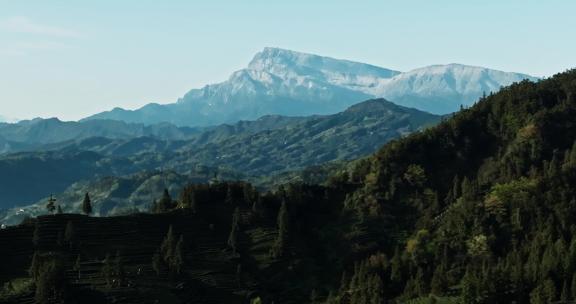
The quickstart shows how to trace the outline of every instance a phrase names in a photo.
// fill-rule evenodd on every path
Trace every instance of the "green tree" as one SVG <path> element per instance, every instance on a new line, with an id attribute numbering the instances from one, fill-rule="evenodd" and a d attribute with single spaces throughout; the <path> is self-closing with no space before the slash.
<path id="1" fill-rule="evenodd" d="M 176 245 L 176 246 L 173 258 L 171 262 L 171 268 L 173 273 L 180 274 L 182 273 L 184 265 L 184 240 L 183 235 L 180 235 L 180 237 Z"/>
<path id="2" fill-rule="evenodd" d="M 391 264 L 390 280 L 394 282 L 401 282 L 402 278 L 402 262 L 399 248 L 395 246 L 395 249 L 394 254 L 390 262 Z"/>
<path id="3" fill-rule="evenodd" d="M 175 247 L 175 242 L 176 242 L 173 230 L 173 226 L 171 225 L 170 225 L 167 233 L 161 245 L 160 250 L 162 256 L 165 261 L 169 259 L 173 254 Z"/>
<path id="4" fill-rule="evenodd" d="M 258 195 L 254 200 L 253 204 L 252 205 L 252 212 L 253 216 L 258 218 L 262 216 L 262 204 L 261 199 Z"/>
<path id="5" fill-rule="evenodd" d="M 89 194 L 90 193 L 86 193 L 82 204 L 82 210 L 84 214 L 89 215 L 91 214 L 93 210 L 92 209 L 91 200 Z"/>
<path id="6" fill-rule="evenodd" d="M 159 213 L 165 212 L 171 210 L 174 206 L 172 198 L 168 190 L 169 189 L 164 188 L 162 197 L 159 202 L 157 202 L 156 210 L 155 211 Z"/>
<path id="7" fill-rule="evenodd" d="M 462 280 L 461 285 L 462 286 L 461 299 L 463 304 L 473 303 L 477 303 L 479 298 L 478 291 L 478 284 L 477 279 L 472 273 L 470 269 L 468 269 L 465 274 Z"/>
<path id="8" fill-rule="evenodd" d="M 410 164 L 412 165 L 409 165 L 405 173 L 404 174 L 404 178 L 409 184 L 413 186 L 422 187 L 426 181 L 426 175 L 424 170 L 421 166 L 414 164 Z"/>
<path id="9" fill-rule="evenodd" d="M 414 282 L 414 289 L 415 293 L 419 296 L 422 296 L 428 293 L 427 283 L 424 277 L 424 272 L 422 268 L 418 268 L 417 274 L 416 274 Z"/>
<path id="10" fill-rule="evenodd" d="M 180 197 L 181 195 L 180 199 L 182 208 L 186 208 L 190 210 L 193 214 L 197 213 L 197 206 L 196 191 L 192 190 L 185 189 L 181 192 Z"/>
<path id="11" fill-rule="evenodd" d="M 38 246 L 40 240 L 40 236 L 39 225 L 37 221 L 35 224 L 35 227 L 33 233 L 32 241 L 35 246 Z"/>
<path id="12" fill-rule="evenodd" d="M 289 215 L 286 201 L 284 200 L 279 211 L 277 219 L 278 231 L 278 235 L 274 246 L 271 251 L 271 255 L 275 258 L 283 257 L 286 253 L 286 248 L 289 236 Z"/>
<path id="13" fill-rule="evenodd" d="M 240 224 L 240 211 L 239 207 L 236 207 L 234 211 L 232 219 L 231 230 L 228 239 L 228 245 L 232 250 L 235 255 L 237 252 L 239 242 Z"/>
<path id="14" fill-rule="evenodd" d="M 56 208 L 56 204 L 55 206 L 56 200 L 53 196 L 54 195 L 50 195 L 50 197 L 46 205 L 47 210 L 51 213 L 55 213 L 54 212 Z"/>
<path id="15" fill-rule="evenodd" d="M 575 141 L 572 146 L 572 148 L 568 150 L 565 158 L 564 163 L 562 167 L 565 170 L 569 170 L 575 168 L 576 168 L 576 141 Z"/>
<path id="16" fill-rule="evenodd" d="M 447 287 L 446 276 L 443 265 L 437 266 L 433 274 L 430 285 L 431 285 L 431 292 L 435 295 L 442 296 L 445 291 Z"/>
<path id="17" fill-rule="evenodd" d="M 181 234 L 177 242 L 172 226 L 170 224 L 168 232 L 163 241 L 159 250 L 158 255 L 154 255 L 153 260 L 153 266 L 158 274 L 160 271 L 161 265 L 165 265 L 167 267 L 171 274 L 180 274 L 184 263 L 184 257 L 183 253 L 184 247 L 184 240 Z"/>
<path id="18" fill-rule="evenodd" d="M 75 271 L 77 271 L 78 275 L 77 277 L 79 281 L 80 278 L 81 280 L 81 257 L 79 253 L 75 261 L 73 269 Z"/>
<path id="19" fill-rule="evenodd" d="M 369 277 L 368 282 L 369 285 L 367 293 L 369 294 L 368 298 L 369 300 L 368 304 L 378 304 L 385 303 L 384 298 L 383 289 L 384 291 L 384 285 L 380 276 L 376 274 L 373 274 Z"/>
<path id="20" fill-rule="evenodd" d="M 38 253 L 38 252 L 35 251 L 32 257 L 31 264 L 28 270 L 28 273 L 33 280 L 36 280 L 38 277 L 41 264 L 40 263 L 40 257 Z"/>

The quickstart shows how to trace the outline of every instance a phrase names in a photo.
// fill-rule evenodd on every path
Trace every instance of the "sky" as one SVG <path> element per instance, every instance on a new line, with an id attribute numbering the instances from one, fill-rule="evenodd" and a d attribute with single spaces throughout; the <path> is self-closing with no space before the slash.
<path id="1" fill-rule="evenodd" d="M 381 0 L 377 1 L 299 0 L 283 1 L 259 0 L 181 0 L 148 1 L 144 0 L 100 0 L 96 1 L 50 0 L 0 0 L 0 116 L 11 118 L 57 117 L 63 120 L 74 120 L 117 107 L 134 109 L 151 102 L 172 103 L 191 89 L 226 80 L 231 73 L 246 66 L 255 53 L 268 46 L 363 62 L 402 71 L 434 64 L 459 63 L 542 76 L 549 76 L 576 66 L 576 17 L 576 0 L 486 0 L 482 1 L 440 0 Z"/>

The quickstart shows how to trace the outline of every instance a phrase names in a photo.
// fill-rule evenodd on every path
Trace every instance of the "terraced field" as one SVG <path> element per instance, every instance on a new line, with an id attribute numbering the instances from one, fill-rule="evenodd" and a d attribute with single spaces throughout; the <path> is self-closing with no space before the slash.
<path id="1" fill-rule="evenodd" d="M 81 303 L 248 303 L 260 287 L 252 273 L 257 269 L 260 273 L 274 266 L 275 261 L 270 260 L 268 252 L 277 235 L 273 223 L 259 223 L 260 228 L 252 227 L 242 234 L 239 247 L 248 254 L 233 253 L 227 244 L 232 211 L 224 212 L 220 208 L 204 208 L 202 217 L 180 210 L 165 214 L 142 214 L 118 217 L 93 217 L 71 214 L 44 216 L 21 226 L 8 228 L 0 231 L 0 254 L 10 262 L 3 264 L 0 273 L 0 282 L 12 282 L 30 277 L 24 270 L 28 268 L 35 252 L 43 258 L 62 257 L 66 262 L 66 280 L 69 289 Z M 160 246 L 171 225 L 177 238 L 182 235 L 185 241 L 183 274 L 173 275 L 163 268 L 158 275 L 152 267 L 152 257 Z M 126 278 L 121 282 L 115 280 L 109 284 L 103 271 L 107 254 L 113 257 L 119 255 Z M 5 297 L 5 303 L 34 303 L 34 288 Z M 241 218 L 242 225 L 249 227 L 252 218 L 250 210 L 243 210 Z M 73 242 L 64 237 L 68 224 L 73 226 Z"/>

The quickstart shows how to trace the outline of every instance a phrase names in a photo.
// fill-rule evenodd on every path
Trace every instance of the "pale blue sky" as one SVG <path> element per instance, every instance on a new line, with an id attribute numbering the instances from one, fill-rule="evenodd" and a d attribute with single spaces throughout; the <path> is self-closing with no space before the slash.
<path id="1" fill-rule="evenodd" d="M 281 1 L 231 0 L 189 1 L 100 0 L 96 1 L 32 0 L 1 0 L 0 5 L 0 116 L 23 118 L 58 116 L 63 119 L 75 119 L 117 106 L 133 109 L 150 102 L 170 103 L 190 89 L 225 80 L 230 73 L 245 66 L 256 52 L 267 46 L 273 46 L 364 62 L 403 71 L 431 64 L 460 63 L 546 76 L 575 66 L 576 42 L 576 1 L 485 0 L 481 1 L 416 0 L 390 1 L 321 1 L 303 0 Z"/>

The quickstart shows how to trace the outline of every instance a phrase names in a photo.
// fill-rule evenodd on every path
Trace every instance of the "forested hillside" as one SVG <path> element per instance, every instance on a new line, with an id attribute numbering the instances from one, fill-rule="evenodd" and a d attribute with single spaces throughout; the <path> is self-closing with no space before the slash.
<path id="1" fill-rule="evenodd" d="M 460 111 L 437 126 L 388 143 L 372 156 L 356 162 L 352 168 L 335 172 L 323 185 L 287 184 L 272 192 L 260 193 L 249 184 L 241 182 L 214 182 L 185 187 L 177 198 L 159 194 L 150 214 L 103 218 L 61 214 L 49 215 L 0 231 L 0 255 L 12 263 L 1 264 L 0 280 L 5 283 L 2 295 L 6 302 L 30 303 L 34 298 L 41 302 L 100 303 L 336 303 L 341 304 L 414 303 L 569 303 L 576 300 L 576 186 L 576 71 L 572 70 L 538 82 L 523 81 L 481 99 L 475 106 Z"/>
<path id="2" fill-rule="evenodd" d="M 574 218 L 576 198 L 576 71 L 570 71 L 536 83 L 525 81 L 511 86 L 494 95 L 483 98 L 472 108 L 463 110 L 438 126 L 389 144 L 354 170 L 336 177 L 333 187 L 340 189 L 350 186 L 356 188 L 347 194 L 345 209 L 355 213 L 357 222 L 351 232 L 354 237 L 349 240 L 362 258 L 356 261 L 352 280 L 339 285 L 340 292 L 327 302 L 363 303 L 376 297 L 405 300 L 433 295 L 455 297 L 465 303 L 547 303 L 572 300 L 576 297 L 576 244 Z"/>

